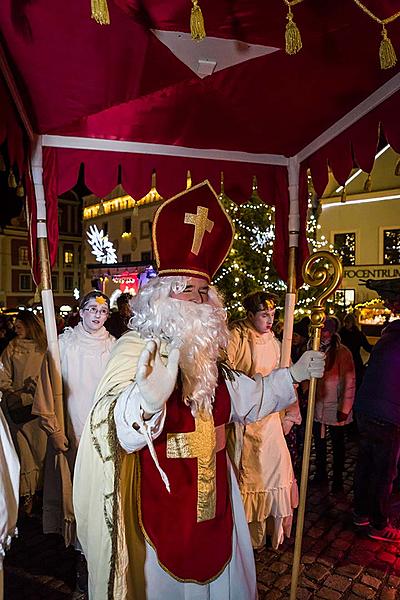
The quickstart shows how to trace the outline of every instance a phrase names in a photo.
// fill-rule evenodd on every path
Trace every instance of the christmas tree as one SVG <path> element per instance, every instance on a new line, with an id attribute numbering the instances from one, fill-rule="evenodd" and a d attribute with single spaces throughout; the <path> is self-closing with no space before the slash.
<path id="1" fill-rule="evenodd" d="M 273 246 L 275 234 L 274 216 L 275 208 L 264 203 L 258 193 L 256 176 L 253 179 L 252 192 L 249 200 L 240 206 L 231 201 L 224 192 L 223 177 L 221 174 L 221 192 L 219 197 L 230 216 L 235 226 L 235 235 L 232 248 L 225 262 L 217 274 L 213 282 L 222 292 L 225 298 L 225 302 L 230 319 L 243 316 L 243 308 L 241 302 L 244 296 L 253 291 L 263 289 L 279 294 L 285 289 L 285 284 L 280 280 L 272 263 Z"/>
<path id="2" fill-rule="evenodd" d="M 252 192 L 249 201 L 239 206 L 229 199 L 224 190 L 223 175 L 221 173 L 221 190 L 219 198 L 230 216 L 235 226 L 235 236 L 232 248 L 226 260 L 218 272 L 213 282 L 223 294 L 230 319 L 244 316 L 243 308 L 241 303 L 244 296 L 253 291 L 262 289 L 276 293 L 280 298 L 280 307 L 284 305 L 283 295 L 286 290 L 286 284 L 278 277 L 272 261 L 273 247 L 275 235 L 274 215 L 275 207 L 267 205 L 259 196 L 256 177 L 253 178 Z M 308 204 L 307 237 L 311 253 L 323 249 L 334 251 L 333 247 L 324 236 L 317 240 L 318 222 L 320 207 L 309 174 L 308 179 Z M 314 291 L 305 284 L 299 289 L 295 312 L 300 318 L 309 312 L 314 299 Z"/>

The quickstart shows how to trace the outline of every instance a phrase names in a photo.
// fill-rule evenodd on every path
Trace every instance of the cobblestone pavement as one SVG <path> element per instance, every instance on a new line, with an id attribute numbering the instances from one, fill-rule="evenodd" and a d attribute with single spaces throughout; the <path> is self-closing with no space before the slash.
<path id="1" fill-rule="evenodd" d="M 356 531 L 351 522 L 351 487 L 356 451 L 354 443 L 350 443 L 346 464 L 345 493 L 333 496 L 327 487 L 311 487 L 309 491 L 304 532 L 302 558 L 302 574 L 299 582 L 298 599 L 355 600 L 365 599 L 400 600 L 400 545 L 373 541 L 360 531 Z M 14 541 L 5 561 L 5 600 L 77 600 L 83 597 L 75 592 L 75 552 L 71 549 L 65 549 L 59 536 L 42 536 L 40 519 L 32 518 L 21 521 L 19 538 Z M 288 540 L 277 552 L 267 548 L 256 556 L 256 562 L 260 600 L 272 600 L 287 599 L 289 595 L 294 539 Z M 394 522 L 399 523 L 400 501 L 394 508 Z"/>

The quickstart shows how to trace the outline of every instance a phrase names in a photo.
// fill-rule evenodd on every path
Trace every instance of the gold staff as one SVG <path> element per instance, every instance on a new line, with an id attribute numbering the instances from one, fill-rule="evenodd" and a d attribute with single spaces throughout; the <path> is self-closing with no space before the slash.
<path id="1" fill-rule="evenodd" d="M 305 283 L 312 287 L 320 288 L 311 311 L 311 321 L 310 325 L 312 340 L 312 350 L 319 351 L 321 331 L 325 320 L 325 302 L 334 292 L 340 284 L 343 272 L 342 265 L 339 259 L 331 253 L 326 251 L 319 251 L 309 257 L 303 266 L 303 278 Z M 298 511 L 291 583 L 290 600 L 296 600 L 300 563 L 308 479 L 310 454 L 317 379 L 311 377 L 309 386 L 308 405 L 303 453 L 300 492 L 300 498 Z"/>

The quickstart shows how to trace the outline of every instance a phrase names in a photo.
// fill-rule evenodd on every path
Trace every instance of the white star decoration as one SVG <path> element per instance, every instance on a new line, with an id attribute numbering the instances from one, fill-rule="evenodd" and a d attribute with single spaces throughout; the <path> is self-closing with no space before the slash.
<path id="1" fill-rule="evenodd" d="M 118 262 L 117 255 L 112 243 L 108 240 L 108 236 L 104 234 L 103 230 L 99 230 L 96 225 L 91 225 L 87 233 L 88 241 L 92 249 L 92 253 L 98 262 L 105 264 L 113 264 Z"/>

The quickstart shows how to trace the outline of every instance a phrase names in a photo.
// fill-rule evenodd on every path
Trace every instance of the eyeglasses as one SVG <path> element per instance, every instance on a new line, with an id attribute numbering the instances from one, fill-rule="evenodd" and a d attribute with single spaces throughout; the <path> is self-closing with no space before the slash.
<path id="1" fill-rule="evenodd" d="M 88 312 L 91 314 L 96 315 L 98 314 L 102 316 L 107 316 L 109 313 L 108 309 L 104 308 L 99 308 L 92 306 L 93 307 L 84 308 L 83 310 Z"/>

